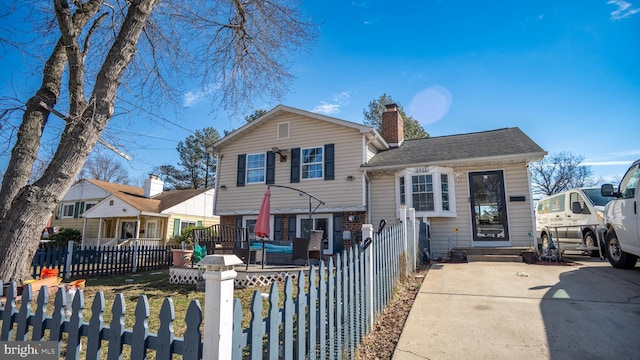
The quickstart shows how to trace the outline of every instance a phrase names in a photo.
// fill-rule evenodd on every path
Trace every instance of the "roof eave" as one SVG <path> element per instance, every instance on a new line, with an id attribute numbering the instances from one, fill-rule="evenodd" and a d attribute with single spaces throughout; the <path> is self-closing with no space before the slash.
<path id="1" fill-rule="evenodd" d="M 446 160 L 411 163 L 404 163 L 376 166 L 370 166 L 364 165 L 360 168 L 365 171 L 380 170 L 389 170 L 409 168 L 413 167 L 432 166 L 466 166 L 512 162 L 531 162 L 540 161 L 548 153 L 545 151 L 540 152 L 495 156 L 472 158 Z"/>
<path id="2" fill-rule="evenodd" d="M 275 116 L 280 112 L 286 112 L 302 116 L 309 117 L 335 124 L 350 127 L 359 130 L 362 134 L 371 132 L 372 130 L 377 133 L 373 128 L 360 124 L 324 115 L 303 110 L 283 105 L 278 105 L 260 117 L 246 124 L 214 143 L 214 144 L 206 150 L 212 153 L 229 141 L 248 129 L 266 120 Z M 378 132 L 379 139 L 383 139 Z"/>

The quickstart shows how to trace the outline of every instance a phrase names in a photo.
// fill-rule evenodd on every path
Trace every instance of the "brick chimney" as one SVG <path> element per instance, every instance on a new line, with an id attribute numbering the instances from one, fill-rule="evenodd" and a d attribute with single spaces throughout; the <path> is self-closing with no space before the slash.
<path id="1" fill-rule="evenodd" d="M 404 140 L 404 134 L 403 119 L 399 112 L 396 104 L 387 104 L 385 111 L 382 115 L 381 134 L 390 147 L 399 147 Z"/>
<path id="2" fill-rule="evenodd" d="M 159 177 L 159 176 L 154 174 L 150 174 L 148 179 L 144 180 L 144 196 L 147 198 L 151 198 L 157 195 L 162 194 L 163 190 L 164 183 Z"/>

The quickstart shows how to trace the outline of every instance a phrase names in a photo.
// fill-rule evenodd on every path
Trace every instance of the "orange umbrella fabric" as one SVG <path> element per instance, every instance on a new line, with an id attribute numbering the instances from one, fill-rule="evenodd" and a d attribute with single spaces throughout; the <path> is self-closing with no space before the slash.
<path id="1" fill-rule="evenodd" d="M 271 192 L 269 187 L 265 192 L 261 206 L 259 212 L 255 227 L 254 232 L 257 238 L 268 238 L 270 234 L 270 200 Z"/>

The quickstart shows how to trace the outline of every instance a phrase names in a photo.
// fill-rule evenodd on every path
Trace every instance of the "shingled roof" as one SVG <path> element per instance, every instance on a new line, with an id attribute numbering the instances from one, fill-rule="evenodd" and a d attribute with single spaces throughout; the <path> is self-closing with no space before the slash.
<path id="1" fill-rule="evenodd" d="M 458 163 L 469 163 L 513 159 L 535 161 L 540 159 L 547 153 L 517 127 L 513 127 L 473 133 L 409 140 L 405 140 L 400 147 L 383 151 L 375 155 L 363 168 L 390 168 L 411 165 L 444 165 Z"/>
<path id="2" fill-rule="evenodd" d="M 93 179 L 86 179 L 92 183 L 139 210 L 143 212 L 158 213 L 187 200 L 195 196 L 205 192 L 210 189 L 191 189 L 166 191 L 152 198 L 148 198 L 144 197 L 144 189 L 139 187 L 111 183 Z"/>

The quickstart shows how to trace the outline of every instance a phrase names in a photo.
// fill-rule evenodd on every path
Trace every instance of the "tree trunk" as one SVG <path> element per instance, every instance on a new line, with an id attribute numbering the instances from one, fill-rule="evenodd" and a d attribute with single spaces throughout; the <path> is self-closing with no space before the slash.
<path id="1" fill-rule="evenodd" d="M 5 216 L 0 218 L 0 261 L 0 277 L 3 281 L 28 279 L 30 275 L 30 266 L 33 256 L 39 244 L 40 232 L 43 228 L 51 211 L 73 184 L 85 161 L 113 114 L 116 95 L 122 75 L 136 52 L 137 43 L 152 10 L 159 0 L 138 0 L 132 2 L 118 34 L 97 76 L 91 98 L 78 119 L 68 122 L 54 157 L 42 177 L 33 184 L 22 188 L 17 194 Z"/>
<path id="2" fill-rule="evenodd" d="M 34 96 L 26 102 L 26 107 L 18 133 L 16 142 L 4 176 L 0 193 L 0 218 L 4 217 L 18 193 L 29 181 L 30 175 L 39 150 L 42 133 L 49 116 L 49 111 L 40 105 L 41 101 L 52 108 L 56 105 L 62 84 L 62 76 L 67 64 L 67 55 L 60 39 L 55 46 L 50 56 L 45 63 L 41 85 Z M 81 6 L 74 14 L 72 19 L 73 27 L 77 32 L 84 27 L 100 8 L 103 0 L 91 0 Z"/>
<path id="3" fill-rule="evenodd" d="M 48 119 L 49 112 L 40 105 L 41 101 L 52 107 L 56 105 L 60 92 L 62 75 L 66 66 L 66 55 L 62 46 L 58 43 L 49 59 L 47 60 L 43 74 L 42 84 L 33 97 L 26 102 L 26 109 L 18 133 L 16 143 L 12 150 L 12 154 L 5 173 L 0 194 L 0 218 L 5 216 L 18 192 L 28 183 L 32 169 L 38 153 L 43 129 Z"/>

